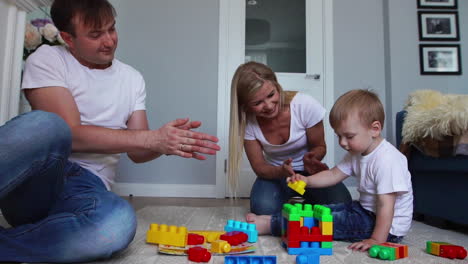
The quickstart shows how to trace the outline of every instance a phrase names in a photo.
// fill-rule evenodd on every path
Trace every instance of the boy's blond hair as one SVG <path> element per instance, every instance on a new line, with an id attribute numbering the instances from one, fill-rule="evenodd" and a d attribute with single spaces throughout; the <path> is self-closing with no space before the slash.
<path id="1" fill-rule="evenodd" d="M 384 125 L 385 115 L 383 106 L 376 93 L 368 90 L 360 89 L 355 89 L 347 92 L 338 98 L 331 110 L 329 117 L 330 124 L 334 130 L 340 126 L 342 121 L 346 120 L 349 115 L 357 111 L 361 124 L 365 126 L 370 127 L 374 121 L 379 121 L 382 129 Z"/>

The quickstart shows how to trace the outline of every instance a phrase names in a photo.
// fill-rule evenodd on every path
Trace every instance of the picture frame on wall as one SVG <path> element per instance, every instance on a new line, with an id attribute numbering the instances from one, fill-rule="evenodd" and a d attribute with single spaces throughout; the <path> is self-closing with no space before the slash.
<path id="1" fill-rule="evenodd" d="M 461 75 L 462 71 L 461 64 L 460 45 L 456 44 L 439 45 L 437 44 L 420 44 L 420 70 L 422 75 Z"/>
<path id="2" fill-rule="evenodd" d="M 456 9 L 457 7 L 457 0 L 417 0 L 417 7 L 422 9 L 426 8 L 437 9 Z"/>
<path id="3" fill-rule="evenodd" d="M 418 14 L 419 40 L 422 41 L 458 41 L 460 37 L 459 36 L 458 12 L 428 11 L 419 11 Z"/>

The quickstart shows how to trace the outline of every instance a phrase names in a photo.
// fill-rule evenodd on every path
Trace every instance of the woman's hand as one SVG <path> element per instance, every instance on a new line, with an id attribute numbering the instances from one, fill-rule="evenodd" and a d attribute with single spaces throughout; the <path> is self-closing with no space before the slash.
<path id="1" fill-rule="evenodd" d="M 294 175 L 294 173 L 295 173 L 291 164 L 292 164 L 292 158 L 288 158 L 288 159 L 284 161 L 281 167 L 283 173 L 282 174 L 286 176 L 284 177 L 288 177 Z"/>
<path id="2" fill-rule="evenodd" d="M 315 153 L 311 151 L 306 153 L 303 158 L 304 168 L 310 175 L 312 175 L 324 170 L 328 170 L 329 168 L 326 164 L 317 159 Z"/>

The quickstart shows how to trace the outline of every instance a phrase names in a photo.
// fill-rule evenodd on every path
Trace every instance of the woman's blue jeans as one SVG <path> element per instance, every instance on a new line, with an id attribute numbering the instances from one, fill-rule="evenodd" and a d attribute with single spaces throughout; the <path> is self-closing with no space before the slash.
<path id="1" fill-rule="evenodd" d="M 271 215 L 271 235 L 280 236 L 281 232 L 281 212 L 283 204 L 288 202 L 288 199 L 294 196 L 298 196 L 300 195 L 288 187 L 285 179 L 279 180 L 267 180 L 257 177 L 251 190 L 250 201 L 251 212 L 260 215 Z M 304 203 L 315 204 L 332 204 L 352 201 L 350 193 L 343 183 L 341 183 L 327 188 L 306 188 L 306 191 L 303 196 L 305 200 Z M 306 175 L 305 172 L 296 172 Z"/>
<path id="2" fill-rule="evenodd" d="M 133 239 L 136 229 L 136 218 L 133 208 L 123 199 L 108 191 L 100 179 L 95 175 L 76 164 L 68 161 L 71 148 L 71 133 L 67 124 L 58 115 L 40 111 L 34 111 L 14 118 L 0 128 L 0 207 L 5 218 L 12 227 L 8 228 L 0 228 L 0 262 L 52 262 L 59 263 L 82 262 L 107 258 L 116 252 L 126 248 Z"/>

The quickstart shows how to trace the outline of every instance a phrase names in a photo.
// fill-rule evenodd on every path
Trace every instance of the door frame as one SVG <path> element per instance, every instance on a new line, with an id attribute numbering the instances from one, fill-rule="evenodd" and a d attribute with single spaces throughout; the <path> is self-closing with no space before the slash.
<path id="1" fill-rule="evenodd" d="M 231 80 L 236 69 L 240 64 L 244 63 L 245 49 L 245 0 L 220 0 L 219 45 L 218 76 L 218 101 L 217 134 L 220 140 L 219 143 L 221 149 L 216 156 L 216 197 L 221 198 L 227 197 L 228 192 L 227 179 L 227 172 L 229 149 L 228 143 L 229 139 L 230 97 Z M 333 40 L 333 1 L 327 0 L 313 0 L 316 1 L 322 1 L 322 8 L 323 16 L 322 20 L 323 40 L 323 70 L 322 74 L 323 82 L 324 107 L 328 110 L 325 119 L 325 139 L 327 143 L 327 154 L 325 158 L 325 162 L 330 165 L 334 165 L 335 161 L 335 146 L 334 133 L 328 122 L 328 112 L 334 104 L 334 63 Z"/>

